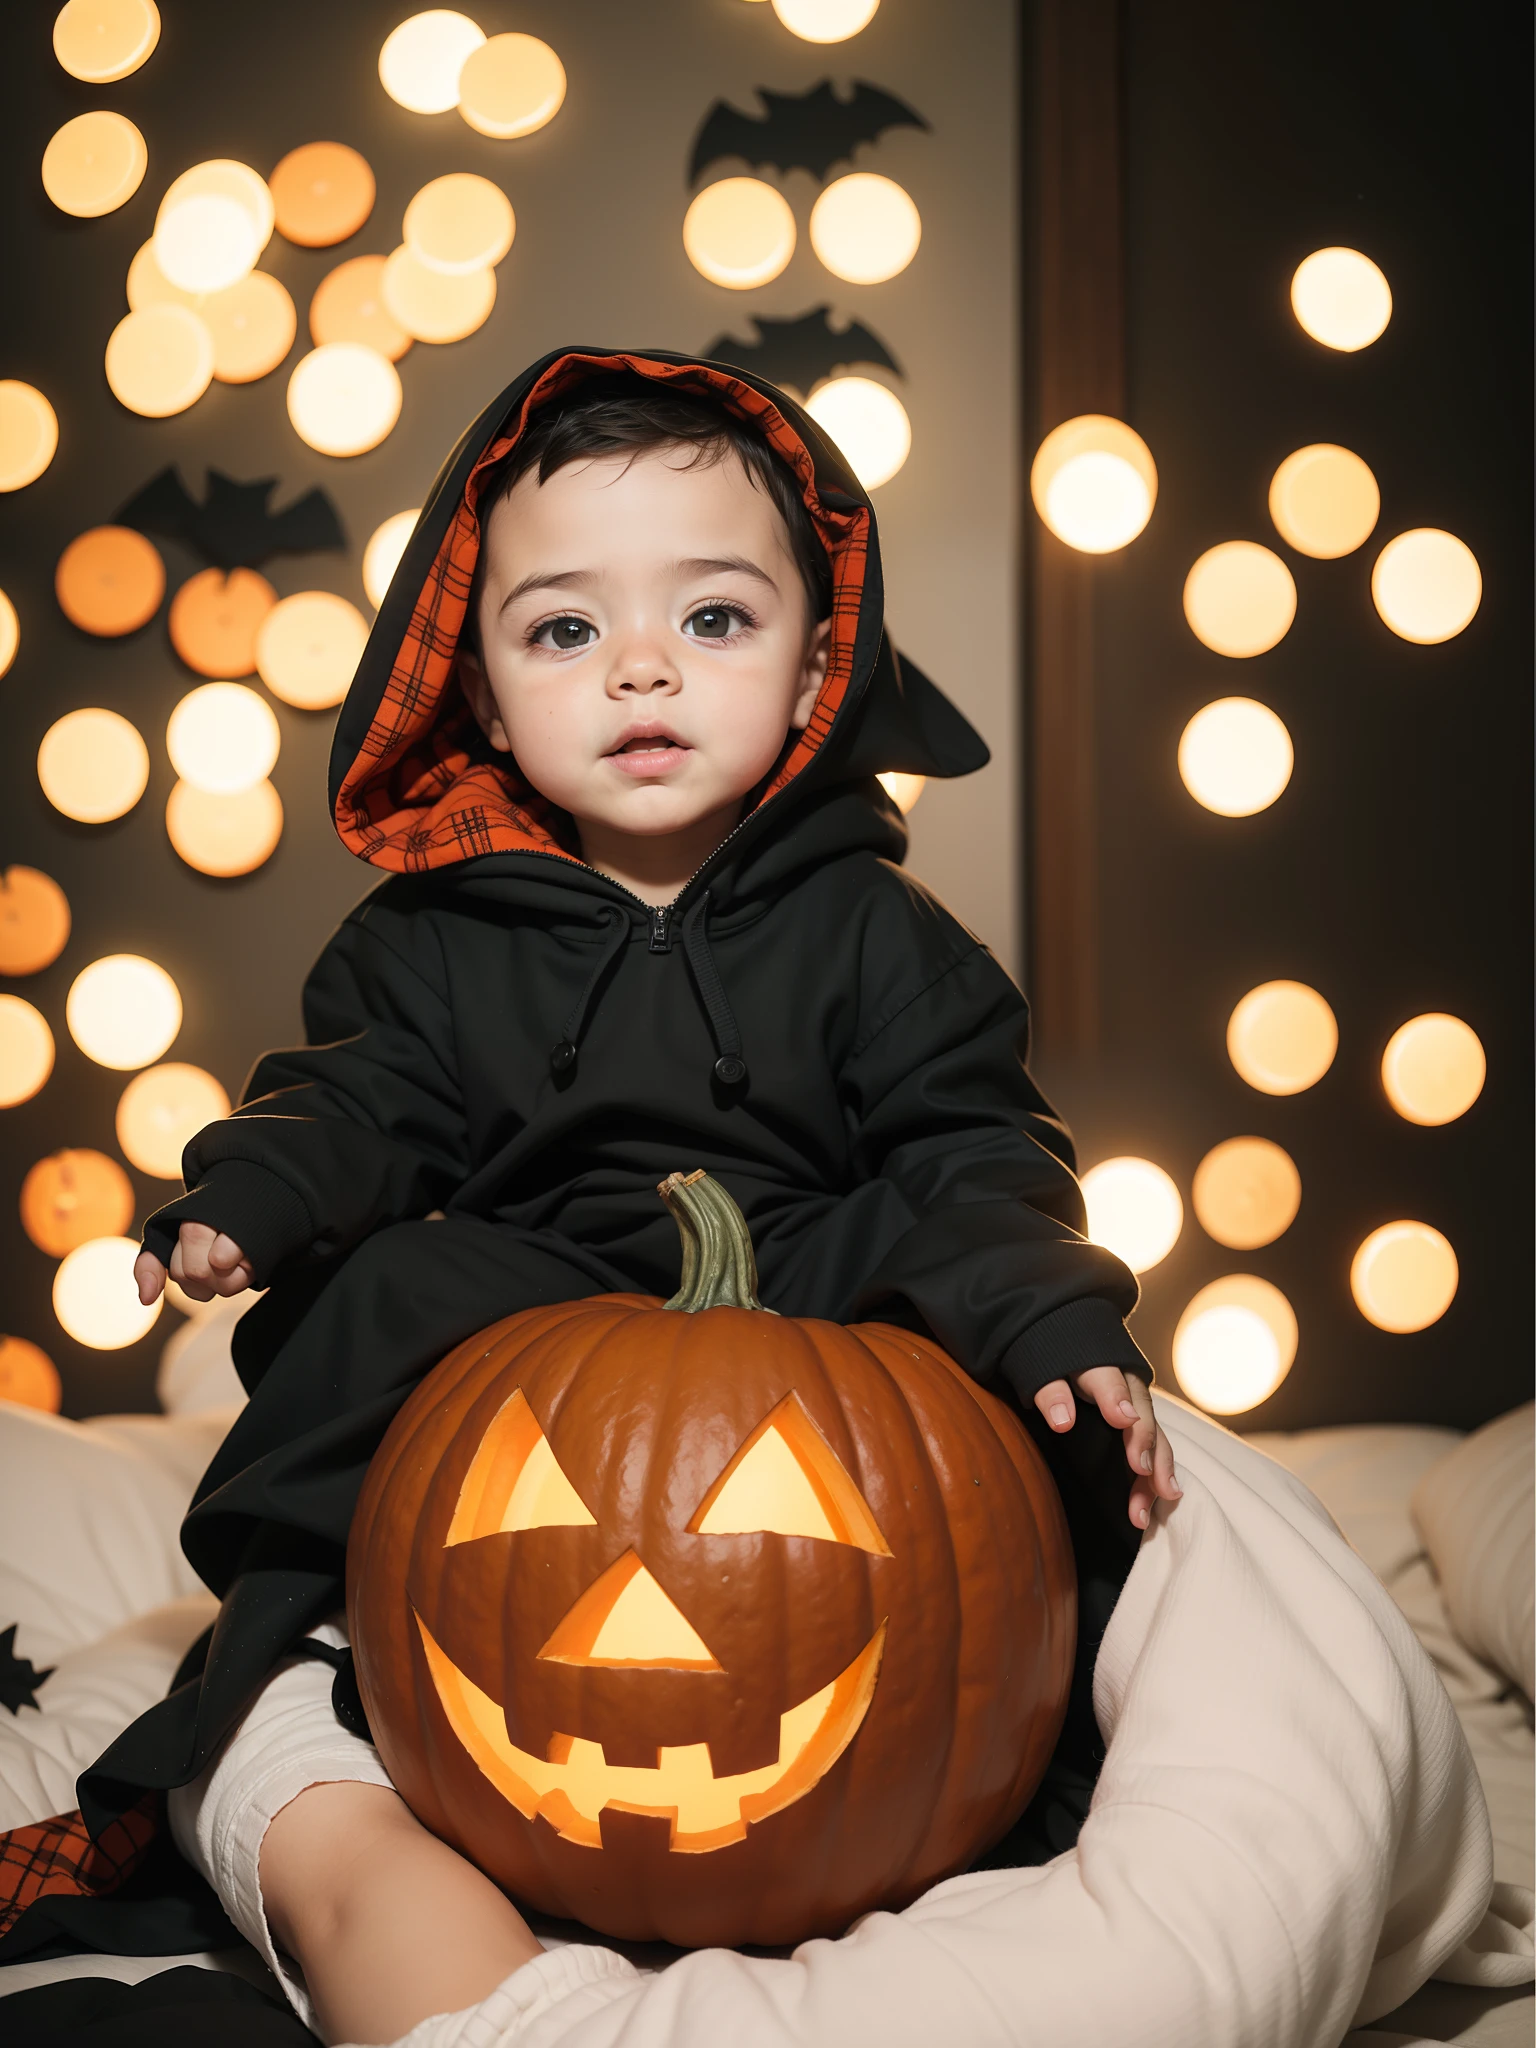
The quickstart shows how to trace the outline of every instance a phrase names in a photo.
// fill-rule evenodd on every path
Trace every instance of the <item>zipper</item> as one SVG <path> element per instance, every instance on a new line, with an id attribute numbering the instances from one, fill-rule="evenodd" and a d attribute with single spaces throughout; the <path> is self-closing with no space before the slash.
<path id="1" fill-rule="evenodd" d="M 670 938 L 669 925 L 671 905 L 665 906 L 651 906 L 649 949 L 652 953 L 664 953 L 670 951 Z"/>
<path id="2" fill-rule="evenodd" d="M 609 877 L 602 877 L 631 902 L 640 906 L 647 915 L 649 937 L 648 948 L 652 953 L 670 953 L 672 946 L 672 919 L 681 907 L 685 896 L 725 849 L 759 813 L 754 811 L 740 821 L 687 880 L 674 898 L 664 906 L 652 905 Z M 568 866 L 573 864 L 569 855 L 545 853 L 540 849 L 523 849 L 523 857 L 548 858 Z"/>

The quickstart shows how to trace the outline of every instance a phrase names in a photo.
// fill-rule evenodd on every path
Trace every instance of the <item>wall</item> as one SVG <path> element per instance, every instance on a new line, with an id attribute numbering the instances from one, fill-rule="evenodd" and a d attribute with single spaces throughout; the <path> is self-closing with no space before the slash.
<path id="1" fill-rule="evenodd" d="M 526 362 L 561 341 L 624 341 L 696 349 L 726 329 L 746 337 L 751 312 L 793 316 L 826 298 L 888 341 L 903 370 L 915 448 L 906 468 L 877 494 L 896 641 L 952 692 L 994 746 L 994 765 L 965 786 L 929 788 L 914 816 L 913 867 L 1012 959 L 1017 861 L 1014 780 L 1015 501 L 1017 488 L 1013 12 L 994 0 L 950 0 L 941 16 L 917 0 L 885 0 L 873 23 L 853 43 L 817 48 L 792 38 L 760 0 L 505 0 L 474 8 L 488 32 L 516 28 L 545 37 L 559 51 L 570 93 L 557 119 L 536 135 L 510 144 L 475 135 L 454 112 L 435 117 L 407 114 L 384 95 L 375 69 L 382 38 L 408 10 L 403 0 L 164 0 L 162 42 L 148 65 L 118 86 L 89 88 L 67 78 L 52 60 L 54 0 L 16 0 L 5 16 L 0 125 L 7 309 L 0 373 L 32 381 L 53 398 L 62 438 L 51 469 L 25 491 L 0 499 L 0 584 L 18 605 L 23 649 L 0 689 L 8 742 L 0 756 L 0 863 L 25 862 L 50 873 L 74 907 L 74 933 L 62 959 L 27 982 L 8 983 L 49 1017 L 59 1048 L 51 1082 L 30 1103 L 0 1113 L 0 1326 L 50 1352 L 65 1376 L 66 1411 L 134 1408 L 150 1401 L 154 1360 L 173 1318 L 126 1352 L 76 1347 L 56 1326 L 48 1299 L 54 1265 L 25 1238 L 14 1207 L 22 1174 L 40 1156 L 68 1144 L 113 1151 L 112 1114 L 125 1077 L 89 1062 L 63 1029 L 64 996 L 78 969 L 103 952 L 141 951 L 176 979 L 185 1003 L 184 1027 L 169 1056 L 209 1067 L 233 1091 L 258 1053 L 297 1034 L 299 984 L 332 925 L 370 884 L 364 870 L 339 850 L 323 805 L 330 717 L 277 707 L 284 747 L 275 774 L 288 825 L 275 856 L 251 878 L 216 883 L 186 869 L 172 852 L 162 823 L 172 773 L 162 744 L 166 716 L 193 680 L 169 652 L 162 617 L 127 642 L 90 641 L 64 621 L 50 593 L 54 561 L 76 532 L 107 520 L 141 482 L 170 461 L 198 488 L 209 462 L 243 478 L 275 474 L 279 501 L 320 482 L 340 507 L 350 549 L 342 556 L 280 557 L 266 571 L 280 592 L 333 587 L 361 605 L 360 549 L 379 519 L 420 502 L 437 464 L 475 410 Z M 362 233 L 336 250 L 300 251 L 274 238 L 262 266 L 286 282 L 300 309 L 300 343 L 277 374 L 239 389 L 216 385 L 189 413 L 151 422 L 125 413 L 108 393 L 101 352 L 124 303 L 128 262 L 150 233 L 159 194 L 188 165 L 232 155 L 265 172 L 291 147 L 313 138 L 352 142 L 378 177 L 378 205 Z M 705 283 L 681 248 L 686 156 L 698 123 L 717 97 L 747 108 L 757 83 L 795 91 L 826 77 L 868 78 L 908 99 L 931 121 L 932 134 L 898 129 L 859 153 L 903 183 L 924 220 L 923 246 L 907 273 L 864 288 L 839 283 L 815 259 L 803 230 L 815 187 L 805 171 L 781 181 L 801 221 L 801 244 L 786 273 L 761 291 L 738 294 Z M 518 215 L 516 246 L 499 273 L 499 301 L 481 332 L 449 349 L 416 346 L 401 364 L 405 409 L 399 427 L 376 451 L 349 462 L 308 450 L 293 434 L 283 409 L 298 353 L 310 294 L 337 261 L 367 251 L 389 252 L 407 199 L 428 177 L 469 168 L 499 179 Z M 123 821 L 100 827 L 70 825 L 42 797 L 33 766 L 38 739 L 61 713 L 87 703 L 118 709 L 137 724 L 152 748 L 146 797 Z M 37 166 L 50 133 L 79 111 L 115 106 L 143 130 L 150 172 L 132 202 L 94 222 L 59 215 L 42 192 Z M 173 1191 L 165 1183 L 136 1178 L 141 1215 Z M 165 546 L 172 586 L 200 564 Z"/>

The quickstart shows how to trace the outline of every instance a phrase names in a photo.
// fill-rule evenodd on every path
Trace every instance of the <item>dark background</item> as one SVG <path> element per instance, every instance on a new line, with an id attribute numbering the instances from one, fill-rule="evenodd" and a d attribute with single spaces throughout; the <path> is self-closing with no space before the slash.
<path id="1" fill-rule="evenodd" d="M 1161 488 L 1150 528 L 1095 571 L 1095 764 L 1099 822 L 1100 1044 L 1091 1055 L 1042 1062 L 1088 1161 L 1122 1151 L 1153 1158 L 1177 1179 L 1187 1207 L 1182 1241 L 1152 1272 L 1132 1328 L 1161 1371 L 1183 1303 L 1219 1273 L 1252 1270 L 1283 1288 L 1299 1315 L 1301 1348 L 1288 1381 L 1239 1428 L 1386 1420 L 1474 1424 L 1529 1396 L 1531 1376 L 1531 1009 L 1530 26 L 1526 11 L 1348 0 L 1138 0 L 1122 11 L 1127 415 L 1155 453 Z M 1230 693 L 1257 696 L 1284 719 L 1296 748 L 1293 781 L 1274 806 L 1248 819 L 1222 819 L 1193 802 L 1176 773 L 1178 734 L 1200 705 Z M 1299 586 L 1296 622 L 1274 651 L 1250 661 L 1225 660 L 1198 643 L 1181 615 L 1183 577 L 1201 551 L 1232 537 L 1261 541 L 1286 559 Z M 1436 647 L 1411 646 L 1386 630 L 1369 598 L 1370 566 L 1387 538 L 1420 524 L 1448 528 L 1471 546 L 1485 579 L 1481 609 L 1463 635 Z M 1262 1095 L 1241 1082 L 1225 1054 L 1225 1020 L 1247 988 L 1283 976 L 1316 986 L 1337 1013 L 1340 1051 L 1320 1084 L 1288 1099 Z M 1339 441 L 1368 461 L 1382 490 L 1381 522 L 1362 550 L 1335 562 L 1295 556 L 1267 517 L 1269 477 L 1295 447 Z M 1272 1247 L 1231 1253 L 1204 1237 L 1188 1203 L 1192 1171 L 1213 1143 L 1246 1132 L 1274 1138 L 1296 1159 L 1304 1189 L 1298 1220 Z M 1364 1321 L 1348 1293 L 1351 1254 L 1370 1229 L 1403 1216 L 1444 1230 L 1460 1260 L 1460 1291 L 1445 1317 L 1422 1333 L 1390 1335 Z M 1455 1012 L 1483 1039 L 1489 1079 L 1470 1113 L 1443 1128 L 1417 1128 L 1393 1113 L 1380 1086 L 1379 1056 L 1396 1026 L 1426 1009 Z M 1290 314 L 1289 278 L 1306 253 L 1335 243 L 1361 248 L 1387 273 L 1395 311 L 1381 340 L 1352 355 L 1315 345 Z"/>

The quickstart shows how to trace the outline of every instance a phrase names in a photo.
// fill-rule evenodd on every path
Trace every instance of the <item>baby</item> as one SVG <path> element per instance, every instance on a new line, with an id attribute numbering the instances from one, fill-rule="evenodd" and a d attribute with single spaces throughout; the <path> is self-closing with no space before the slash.
<path id="1" fill-rule="evenodd" d="M 403 1398 L 452 1344 L 514 1310 L 603 1291 L 673 1292 L 678 1239 L 654 1186 L 671 1169 L 704 1167 L 728 1187 L 752 1226 L 764 1301 L 786 1315 L 894 1321 L 931 1332 L 968 1370 L 1066 1432 L 1084 1401 L 1124 1440 L 1133 1525 L 1180 1492 L 1125 1317 L 1137 1287 L 1113 1256 L 1086 1241 L 1069 1139 L 1027 1075 L 1024 999 L 987 950 L 899 867 L 906 835 L 874 772 L 967 773 L 986 753 L 955 709 L 885 641 L 873 512 L 837 453 L 793 401 L 756 379 L 677 356 L 558 351 L 489 406 L 449 460 L 387 597 L 336 731 L 331 800 L 343 842 L 390 876 L 341 926 L 305 987 L 306 1045 L 260 1061 L 238 1110 L 187 1147 L 187 1193 L 151 1218 L 136 1273 L 146 1303 L 173 1277 L 197 1300 L 268 1288 L 237 1328 L 236 1359 L 252 1397 L 199 1489 L 183 1543 L 224 1606 L 201 1670 L 129 1731 L 82 1783 L 94 1817 L 168 1786 L 175 1835 L 327 2041 L 390 2042 L 437 2014 L 412 2043 L 491 2042 L 522 2001 L 523 1966 L 562 1971 L 490 1880 L 414 1821 L 365 1740 L 337 1614 L 348 1521 L 366 1463 Z"/>

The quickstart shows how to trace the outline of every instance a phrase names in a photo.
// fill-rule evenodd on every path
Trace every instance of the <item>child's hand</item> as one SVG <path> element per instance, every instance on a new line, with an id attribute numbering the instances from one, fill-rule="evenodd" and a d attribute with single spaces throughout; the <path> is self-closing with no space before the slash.
<path id="1" fill-rule="evenodd" d="M 1149 1387 L 1137 1376 L 1128 1377 L 1115 1367 L 1096 1367 L 1076 1375 L 1072 1383 L 1063 1378 L 1049 1383 L 1036 1394 L 1035 1403 L 1051 1428 L 1059 1433 L 1071 1429 L 1075 1421 L 1074 1384 L 1084 1400 L 1094 1403 L 1106 1422 L 1122 1433 L 1128 1463 L 1137 1476 L 1132 1485 L 1128 1511 L 1133 1524 L 1142 1529 L 1148 1525 L 1155 1497 L 1176 1501 L 1183 1494 L 1176 1477 L 1171 1446 L 1157 1427 Z"/>
<path id="2" fill-rule="evenodd" d="M 231 1238 L 201 1223 L 185 1222 L 180 1225 L 177 1244 L 172 1253 L 168 1276 L 178 1282 L 191 1299 L 201 1302 L 237 1295 L 251 1286 L 254 1272 L 244 1253 Z M 144 1249 L 135 1262 L 134 1275 L 142 1305 L 148 1306 L 161 1296 L 168 1270 L 154 1254 Z"/>

